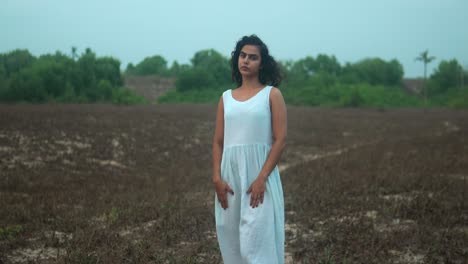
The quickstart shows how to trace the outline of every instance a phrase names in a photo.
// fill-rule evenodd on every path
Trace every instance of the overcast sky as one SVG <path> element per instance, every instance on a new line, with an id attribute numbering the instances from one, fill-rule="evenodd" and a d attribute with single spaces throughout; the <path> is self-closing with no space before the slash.
<path id="1" fill-rule="evenodd" d="M 423 65 L 413 59 L 426 49 L 438 59 L 430 65 L 429 72 L 442 60 L 456 58 L 464 68 L 468 68 L 468 0 L 290 0 L 286 1 L 266 0 L 242 0 L 234 1 L 212 0 L 82 0 L 78 1 L 64 0 L 0 0 L 0 52 L 4 53 L 17 48 L 27 49 L 36 56 L 58 50 L 69 53 L 73 45 L 81 52 L 88 46 L 100 56 L 113 56 L 119 58 L 124 68 L 130 62 L 137 63 L 147 56 L 162 55 L 171 64 L 175 59 L 180 63 L 188 63 L 196 51 L 212 47 L 228 57 L 240 36 L 256 33 L 267 44 L 272 55 L 279 60 L 298 59 L 323 53 L 336 56 L 340 63 L 355 62 L 367 57 L 379 57 L 387 60 L 395 58 L 403 64 L 406 77 L 422 76 Z"/>

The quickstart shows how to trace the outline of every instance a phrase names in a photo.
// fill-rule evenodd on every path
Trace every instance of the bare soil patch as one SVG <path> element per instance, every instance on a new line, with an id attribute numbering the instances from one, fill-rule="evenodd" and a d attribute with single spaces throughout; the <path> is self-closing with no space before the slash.
<path id="1" fill-rule="evenodd" d="M 162 105 L 140 106 L 84 105 L 0 105 L 0 263 L 221 263 L 216 237 L 213 212 L 214 194 L 211 182 L 211 148 L 216 105 Z M 286 204 L 286 263 L 466 263 L 468 256 L 468 112 L 441 109 L 433 110 L 405 109 L 391 110 L 288 107 L 288 143 L 280 164 Z"/>

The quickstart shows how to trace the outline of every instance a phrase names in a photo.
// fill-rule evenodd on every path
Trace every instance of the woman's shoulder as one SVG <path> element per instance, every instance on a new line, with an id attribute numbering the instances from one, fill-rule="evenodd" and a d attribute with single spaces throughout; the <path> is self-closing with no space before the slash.
<path id="1" fill-rule="evenodd" d="M 221 97 L 224 97 L 231 92 L 232 89 L 228 89 L 223 92 Z"/>
<path id="2" fill-rule="evenodd" d="M 271 87 L 270 93 L 269 94 L 269 98 L 270 106 L 281 104 L 285 104 L 285 102 L 282 94 L 280 90 L 281 89 L 279 89 L 275 87 Z"/>
<path id="3" fill-rule="evenodd" d="M 270 89 L 270 98 L 282 98 L 282 94 L 280 90 L 281 89 L 276 88 L 278 87 L 271 86 Z"/>
<path id="4" fill-rule="evenodd" d="M 223 92 L 220 97 L 220 101 L 224 101 L 229 93 L 230 93 L 232 89 L 228 89 L 224 91 Z"/>

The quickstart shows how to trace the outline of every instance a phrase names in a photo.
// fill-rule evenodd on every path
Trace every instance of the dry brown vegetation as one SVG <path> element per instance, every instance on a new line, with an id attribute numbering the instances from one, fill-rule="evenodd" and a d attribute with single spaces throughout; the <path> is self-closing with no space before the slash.
<path id="1" fill-rule="evenodd" d="M 213 210 L 214 194 L 211 183 L 211 147 L 216 105 L 200 105 L 112 106 L 108 105 L 1 105 L 0 114 L 0 263 L 221 263 L 215 232 Z M 288 145 L 280 163 L 286 203 L 286 237 L 287 263 L 466 263 L 468 254 L 468 112 L 445 110 L 380 110 L 332 109 L 289 107 Z"/>

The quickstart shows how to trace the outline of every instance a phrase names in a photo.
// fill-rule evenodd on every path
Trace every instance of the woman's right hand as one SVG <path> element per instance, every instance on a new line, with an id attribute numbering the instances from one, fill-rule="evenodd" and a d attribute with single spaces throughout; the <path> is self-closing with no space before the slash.
<path id="1" fill-rule="evenodd" d="M 217 197 L 223 209 L 227 209 L 228 207 L 227 194 L 229 193 L 233 195 L 235 195 L 234 194 L 233 190 L 229 187 L 227 183 L 221 180 L 215 182 L 215 185 Z"/>

